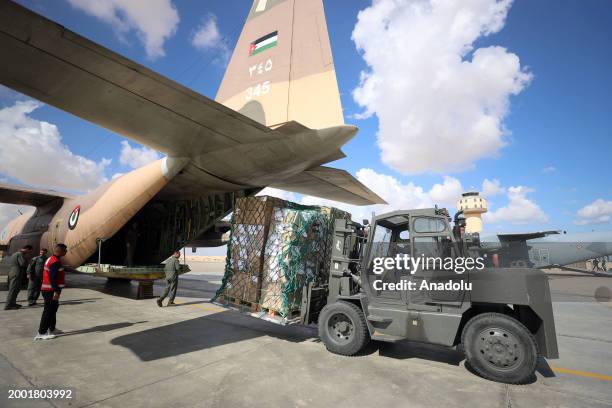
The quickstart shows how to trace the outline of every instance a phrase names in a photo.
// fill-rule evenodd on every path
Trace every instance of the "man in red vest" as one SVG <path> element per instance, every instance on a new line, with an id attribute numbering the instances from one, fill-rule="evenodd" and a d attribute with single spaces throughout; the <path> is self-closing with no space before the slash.
<path id="1" fill-rule="evenodd" d="M 33 340 L 46 340 L 55 338 L 56 324 L 56 315 L 59 305 L 59 300 L 62 288 L 65 286 L 65 274 L 61 259 L 61 257 L 66 255 L 67 251 L 66 245 L 62 244 L 56 244 L 53 250 L 53 255 L 47 259 L 44 266 L 41 289 L 42 295 L 44 299 L 44 307 L 37 336 Z"/>

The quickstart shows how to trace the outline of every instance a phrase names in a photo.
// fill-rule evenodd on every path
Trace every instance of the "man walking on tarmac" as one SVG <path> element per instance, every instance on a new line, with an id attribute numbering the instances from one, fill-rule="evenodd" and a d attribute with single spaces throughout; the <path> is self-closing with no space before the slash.
<path id="1" fill-rule="evenodd" d="M 175 305 L 174 300 L 176 293 L 180 268 L 180 264 L 179 260 L 180 256 L 180 251 L 175 251 L 165 265 L 166 287 L 164 291 L 161 296 L 157 300 L 157 305 L 162 308 L 162 302 L 167 296 L 169 300 L 167 306 Z"/>
<path id="2" fill-rule="evenodd" d="M 46 340 L 55 338 L 56 326 L 56 315 L 59 305 L 59 300 L 62 289 L 65 285 L 65 274 L 61 259 L 67 252 L 67 247 L 63 244 L 55 244 L 52 256 L 48 258 L 44 265 L 43 272 L 41 289 L 44 300 L 44 308 L 42 314 L 38 332 L 34 340 Z"/>
<path id="3" fill-rule="evenodd" d="M 8 290 L 6 303 L 4 309 L 8 310 L 18 309 L 22 306 L 16 303 L 17 297 L 20 290 L 22 280 L 28 265 L 25 258 L 25 255 L 29 254 L 33 249 L 31 245 L 26 245 L 18 251 L 11 255 L 10 262 L 10 269 L 8 275 Z"/>
<path id="4" fill-rule="evenodd" d="M 45 247 L 40 250 L 39 256 L 34 257 L 31 261 L 28 267 L 27 271 L 27 275 L 29 280 L 28 287 L 28 305 L 33 306 L 37 304 L 37 301 L 40 295 L 40 289 L 42 281 L 42 276 L 45 262 L 48 259 L 47 250 Z"/>

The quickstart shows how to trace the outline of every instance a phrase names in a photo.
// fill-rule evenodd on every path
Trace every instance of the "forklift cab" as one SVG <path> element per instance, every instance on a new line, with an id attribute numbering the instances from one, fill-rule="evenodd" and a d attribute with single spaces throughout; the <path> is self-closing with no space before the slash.
<path id="1" fill-rule="evenodd" d="M 362 278 L 370 303 L 394 305 L 408 305 L 412 310 L 441 311 L 442 306 L 460 307 L 466 294 L 462 291 L 449 291 L 429 290 L 430 284 L 469 279 L 466 272 L 459 274 L 444 268 L 444 261 L 450 262 L 460 255 L 458 246 L 454 239 L 446 211 L 441 209 L 434 208 L 406 211 L 397 211 L 376 216 L 372 220 L 369 241 L 361 263 Z M 395 260 L 393 267 L 376 268 L 381 263 L 380 258 L 391 258 Z M 411 287 L 398 290 L 396 284 L 402 282 Z M 423 281 L 427 282 L 427 288 L 422 285 Z"/>

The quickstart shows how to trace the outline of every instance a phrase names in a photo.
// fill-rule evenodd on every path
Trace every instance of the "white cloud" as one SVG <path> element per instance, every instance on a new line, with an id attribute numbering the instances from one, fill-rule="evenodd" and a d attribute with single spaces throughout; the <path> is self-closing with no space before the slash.
<path id="1" fill-rule="evenodd" d="M 121 141 L 122 146 L 119 159 L 120 164 L 129 166 L 134 169 L 141 167 L 160 158 L 160 155 L 154 150 L 147 147 L 133 147 L 126 141 Z M 113 177 L 114 178 L 118 177 L 116 173 Z M 123 174 L 120 172 L 119 176 Z"/>
<path id="2" fill-rule="evenodd" d="M 270 187 L 266 187 L 256 194 L 256 196 L 269 196 L 278 198 L 289 201 L 296 202 L 300 201 L 302 195 L 295 193 L 291 192 Z"/>
<path id="3" fill-rule="evenodd" d="M 600 198 L 585 206 L 578 210 L 577 215 L 579 218 L 574 222 L 578 225 L 585 225 L 606 223 L 612 221 L 612 201 L 606 201 Z"/>
<path id="4" fill-rule="evenodd" d="M 391 211 L 433 207 L 434 205 L 445 206 L 452 212 L 458 199 L 463 191 L 461 184 L 456 178 L 445 176 L 442 183 L 435 184 L 428 190 L 411 182 L 404 183 L 392 176 L 379 173 L 371 169 L 365 168 L 358 171 L 356 175 L 357 179 L 389 203 L 388 205 L 356 206 L 310 196 L 302 197 L 301 204 L 333 206 L 342 209 L 351 213 L 354 220 L 370 219 L 372 212 L 379 214 Z"/>
<path id="5" fill-rule="evenodd" d="M 554 166 L 547 166 L 542 169 L 542 172 L 546 174 L 547 173 L 551 173 L 556 171 L 556 167 Z"/>
<path id="6" fill-rule="evenodd" d="M 489 197 L 504 193 L 507 191 L 501 185 L 500 181 L 497 179 L 490 180 L 488 179 L 484 179 L 482 185 L 482 195 L 485 197 Z"/>
<path id="7" fill-rule="evenodd" d="M 464 190 L 459 180 L 453 177 L 445 176 L 442 184 L 434 184 L 429 192 L 429 195 L 434 203 L 440 205 L 455 208 L 457 201 L 461 196 Z"/>
<path id="8" fill-rule="evenodd" d="M 12 220 L 22 214 L 29 211 L 33 210 L 33 207 L 18 205 L 0 203 L 0 234 L 5 226 Z"/>
<path id="9" fill-rule="evenodd" d="M 360 85 L 353 92 L 354 100 L 365 109 L 364 116 L 375 115 L 379 118 L 378 144 L 381 149 L 383 162 L 402 173 L 439 172 L 462 170 L 473 166 L 473 162 L 481 158 L 495 156 L 507 142 L 503 121 L 509 110 L 509 96 L 518 94 L 530 81 L 531 75 L 521 67 L 518 56 L 501 47 L 493 46 L 474 50 L 474 44 L 479 38 L 497 32 L 503 28 L 511 0 L 415 1 L 376 0 L 371 6 L 360 12 L 352 37 L 369 68 L 368 72 L 362 72 Z"/>
<path id="10" fill-rule="evenodd" d="M 42 105 L 32 100 L 15 102 L 12 106 L 0 109 L 0 173 L 27 184 L 51 188 L 56 188 L 74 190 L 90 190 L 105 181 L 104 171 L 111 161 L 103 158 L 99 163 L 73 153 L 63 143 L 58 128 L 53 124 L 32 118 L 28 115 Z"/>
<path id="11" fill-rule="evenodd" d="M 202 23 L 198 27 L 195 33 L 193 34 L 191 42 L 194 47 L 202 49 L 217 48 L 223 40 L 218 28 L 215 15 L 210 15 L 202 21 Z"/>
<path id="12" fill-rule="evenodd" d="M 523 224 L 527 224 L 535 222 L 544 222 L 548 221 L 548 217 L 537 203 L 527 197 L 527 195 L 535 190 L 524 186 L 513 186 L 507 188 L 508 204 L 493 211 L 489 210 L 488 212 L 483 214 L 483 221 L 487 224 L 499 224 L 506 223 L 519 225 Z"/>
<path id="13" fill-rule="evenodd" d="M 147 55 L 151 58 L 161 57 L 165 55 L 164 46 L 165 41 L 175 33 L 180 19 L 176 9 L 171 0 L 66 0 L 74 7 L 111 25 L 121 38 L 131 31 L 135 31 L 140 41 L 144 44 Z"/>
<path id="14" fill-rule="evenodd" d="M 215 51 L 219 52 L 222 61 L 226 63 L 230 55 L 230 52 L 227 41 L 221 34 L 218 27 L 216 17 L 214 14 L 210 14 L 205 18 L 204 18 L 194 33 L 191 38 L 191 43 L 195 48 L 206 51 Z"/>

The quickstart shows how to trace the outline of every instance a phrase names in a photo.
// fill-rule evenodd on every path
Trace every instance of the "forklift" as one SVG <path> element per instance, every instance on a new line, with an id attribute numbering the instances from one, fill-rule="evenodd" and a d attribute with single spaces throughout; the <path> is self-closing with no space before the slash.
<path id="1" fill-rule="evenodd" d="M 329 352 L 349 356 L 356 355 L 372 340 L 388 342 L 413 341 L 455 348 L 464 352 L 467 364 L 479 375 L 493 381 L 514 384 L 526 383 L 534 377 L 538 357 L 559 358 L 549 285 L 546 275 L 539 269 L 498 267 L 497 256 L 482 250 L 477 234 L 465 234 L 457 218 L 453 229 L 446 209 L 431 208 L 391 212 L 373 217 L 370 223 L 364 220 L 363 225 L 346 219 L 337 219 L 334 226 L 332 254 L 327 281 L 309 284 L 302 293 L 301 318 L 303 324 L 317 323 L 320 338 Z M 395 258 L 399 255 L 414 257 L 435 256 L 454 259 L 480 256 L 485 260 L 483 268 L 467 270 L 461 273 L 435 265 L 431 267 L 423 265 L 413 270 L 388 268 L 382 273 L 373 271 L 376 258 Z M 441 286 L 460 289 L 438 290 Z"/>

